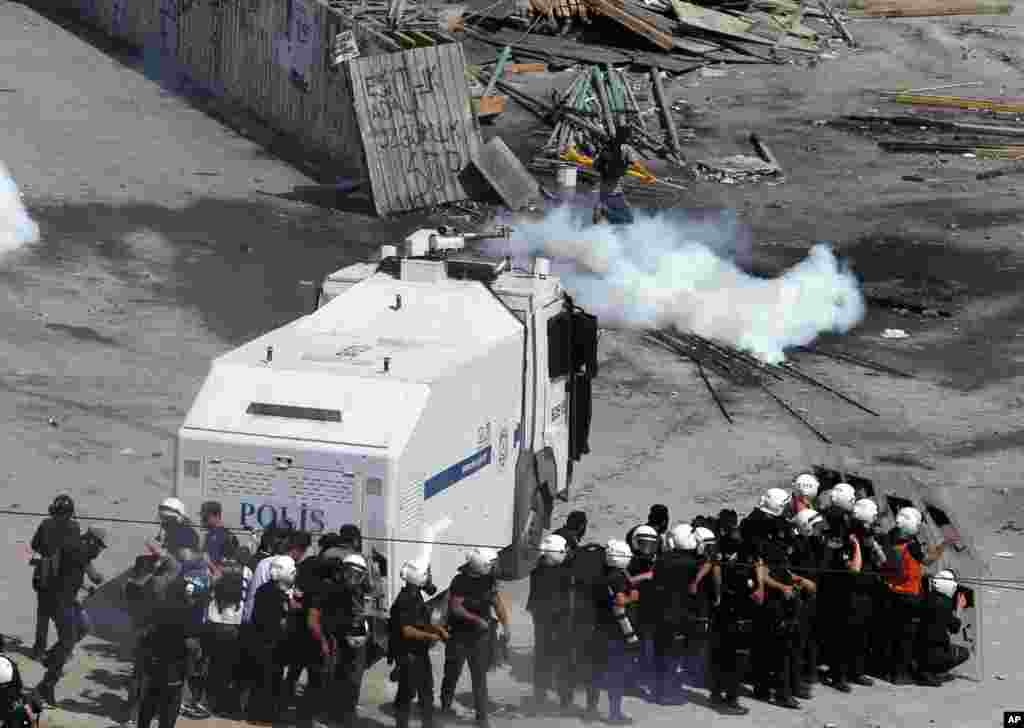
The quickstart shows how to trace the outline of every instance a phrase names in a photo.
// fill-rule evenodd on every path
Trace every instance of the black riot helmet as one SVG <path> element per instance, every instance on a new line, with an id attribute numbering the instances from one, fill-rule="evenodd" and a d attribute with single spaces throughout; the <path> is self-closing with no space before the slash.
<path id="1" fill-rule="evenodd" d="M 59 518 L 64 518 L 68 519 L 74 517 L 75 509 L 74 503 L 70 496 L 65 494 L 61 494 L 56 497 L 49 508 L 49 514 L 54 517 Z"/>

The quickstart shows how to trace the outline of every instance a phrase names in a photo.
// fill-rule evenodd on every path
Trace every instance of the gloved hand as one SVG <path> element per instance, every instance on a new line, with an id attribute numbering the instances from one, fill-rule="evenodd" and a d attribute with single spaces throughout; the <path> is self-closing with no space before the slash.
<path id="1" fill-rule="evenodd" d="M 490 628 L 490 624 L 486 619 L 482 619 L 482 618 L 474 622 L 474 625 L 478 632 L 487 632 Z"/>

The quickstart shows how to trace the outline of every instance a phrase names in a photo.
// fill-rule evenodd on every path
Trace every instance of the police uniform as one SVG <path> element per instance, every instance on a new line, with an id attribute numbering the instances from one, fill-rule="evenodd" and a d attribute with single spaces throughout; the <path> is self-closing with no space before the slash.
<path id="1" fill-rule="evenodd" d="M 752 652 L 753 679 L 755 696 L 763 700 L 768 700 L 774 686 L 776 701 L 784 707 L 798 707 L 792 694 L 799 683 L 800 666 L 799 643 L 799 603 L 797 595 L 788 598 L 776 590 L 765 589 L 765 602 L 755 612 L 755 631 Z M 788 563 L 790 555 L 786 535 L 789 525 L 783 520 L 756 510 L 743 522 L 744 538 L 750 560 L 761 560 L 773 579 L 787 586 L 793 586 L 794 582 Z"/>
<path id="2" fill-rule="evenodd" d="M 425 628 L 431 624 L 430 611 L 424 600 L 419 587 L 407 583 L 396 598 L 390 612 L 391 633 L 389 645 L 396 667 L 398 687 L 395 702 L 397 728 L 408 728 L 413 698 L 418 697 L 424 728 L 432 728 L 434 712 L 434 685 L 433 672 L 429 654 L 430 642 L 408 639 L 402 636 L 403 627 Z"/>
<path id="3" fill-rule="evenodd" d="M 633 666 L 633 653 L 628 646 L 619 621 L 613 611 L 613 604 L 617 595 L 629 593 L 632 589 L 627 573 L 620 569 L 608 568 L 606 572 L 606 585 L 598 597 L 598 629 L 597 642 L 602 639 L 607 648 L 599 661 L 604 667 L 602 683 L 608 695 L 611 720 L 621 716 L 622 703 L 627 683 L 627 678 Z M 626 609 L 630 619 L 635 624 L 637 610 L 630 604 Z"/>
<path id="4" fill-rule="evenodd" d="M 739 552 L 725 546 L 719 565 L 721 570 L 722 591 L 720 604 L 713 614 L 713 629 L 710 650 L 710 691 L 714 702 L 738 708 L 738 697 L 741 675 L 740 654 L 749 650 L 752 634 L 755 603 L 752 599 L 755 575 L 752 565 L 742 560 Z"/>
<path id="5" fill-rule="evenodd" d="M 653 586 L 656 597 L 651 609 L 659 615 L 654 640 L 656 672 L 655 695 L 658 703 L 668 702 L 678 697 L 678 683 L 676 678 L 683 650 L 691 651 L 703 647 L 709 630 L 711 596 L 708 590 L 710 578 L 701 583 L 697 596 L 689 594 L 689 586 L 700 570 L 703 562 L 694 552 L 666 551 L 655 565 Z M 644 596 L 641 594 L 641 610 L 644 606 Z"/>
<path id="6" fill-rule="evenodd" d="M 801 669 L 801 681 L 805 687 L 818 683 L 818 667 L 820 663 L 819 645 L 825 636 L 820 627 L 819 614 L 821 602 L 817 593 L 801 591 L 800 596 L 802 603 L 799 642 Z M 796 540 L 791 561 L 794 573 L 819 585 L 824 575 L 825 562 L 822 544 L 817 537 L 803 537 Z"/>
<path id="7" fill-rule="evenodd" d="M 849 564 L 853 557 L 853 548 L 849 540 L 850 529 L 844 511 L 832 505 L 825 513 L 825 519 L 829 526 L 825 534 L 824 563 L 825 572 L 821 579 L 821 612 L 828 614 L 829 619 L 845 626 L 841 629 L 828 630 L 824 644 L 824 660 L 828 665 L 827 681 L 834 687 L 843 691 L 849 691 L 849 682 L 854 676 L 858 644 L 862 643 L 867 631 L 866 617 L 864 608 L 855 609 L 855 575 L 849 571 Z"/>
<path id="8" fill-rule="evenodd" d="M 461 619 L 450 613 L 449 625 L 450 637 L 445 646 L 444 676 L 441 689 L 441 706 L 444 711 L 450 711 L 454 698 L 455 690 L 464 665 L 468 663 L 471 676 L 474 705 L 477 723 L 486 723 L 488 710 L 487 673 L 491 658 L 491 637 L 489 630 L 481 629 L 476 623 Z M 467 611 L 489 622 L 497 596 L 497 583 L 493 574 L 473 576 L 464 567 L 453 579 L 449 588 L 449 598 L 460 596 Z"/>
<path id="9" fill-rule="evenodd" d="M 548 691 L 555 687 L 564 708 L 571 702 L 571 683 L 569 678 L 571 607 L 569 596 L 571 588 L 571 574 L 565 564 L 551 565 L 541 562 L 530 574 L 530 591 L 525 610 L 531 614 L 534 628 L 534 698 L 539 702 L 544 700 Z"/>
<path id="10" fill-rule="evenodd" d="M 888 621 L 889 627 L 885 663 L 889 667 L 889 680 L 899 683 L 909 682 L 921 616 L 925 551 L 921 543 L 915 538 L 903 538 L 895 528 L 890 534 L 888 553 L 884 576 L 888 590 Z"/>

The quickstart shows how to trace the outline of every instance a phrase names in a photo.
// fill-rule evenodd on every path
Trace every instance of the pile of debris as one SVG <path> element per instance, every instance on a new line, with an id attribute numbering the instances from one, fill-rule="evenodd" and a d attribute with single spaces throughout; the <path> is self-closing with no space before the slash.
<path id="1" fill-rule="evenodd" d="M 461 13 L 451 10 L 440 10 L 421 0 L 327 0 L 327 4 L 344 18 L 349 27 L 357 26 L 364 33 L 384 52 L 398 52 L 409 49 L 456 41 L 452 33 L 461 27 Z M 359 55 L 357 50 L 352 55 Z"/>
<path id="2" fill-rule="evenodd" d="M 856 408 L 874 416 L 880 415 L 851 397 L 809 375 L 790 362 L 775 365 L 766 363 L 747 353 L 725 344 L 708 339 L 691 332 L 656 330 L 649 330 L 644 338 L 649 342 L 695 364 L 702 379 L 712 398 L 728 422 L 734 421 L 707 375 L 706 369 L 736 385 L 758 387 L 787 412 L 799 421 L 825 443 L 832 443 L 827 434 L 801 414 L 797 407 L 785 400 L 769 388 L 769 384 L 780 383 L 788 379 L 812 385 L 829 393 Z M 802 348 L 798 351 L 824 356 L 882 373 L 902 378 L 913 378 L 910 374 L 863 358 L 844 353 L 816 348 Z"/>
<path id="3" fill-rule="evenodd" d="M 853 39 L 824 0 L 819 0 L 821 11 L 813 10 L 794 0 L 722 0 L 717 9 L 679 0 L 506 0 L 523 3 L 503 15 L 493 8 L 465 26 L 465 32 L 473 38 L 498 46 L 511 46 L 515 55 L 541 60 L 555 66 L 570 66 L 577 62 L 618 65 L 631 64 L 676 73 L 685 73 L 711 63 L 782 63 L 794 54 L 814 56 L 821 52 L 819 31 L 804 24 L 808 18 L 824 21 L 823 30 L 834 29 L 851 45 Z"/>

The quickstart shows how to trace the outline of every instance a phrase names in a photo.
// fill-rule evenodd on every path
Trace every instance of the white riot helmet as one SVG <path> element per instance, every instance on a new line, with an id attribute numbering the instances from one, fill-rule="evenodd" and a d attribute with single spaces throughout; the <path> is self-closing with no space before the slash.
<path id="1" fill-rule="evenodd" d="M 764 493 L 760 500 L 759 509 L 770 516 L 781 517 L 784 513 L 791 500 L 791 495 L 781 488 L 771 488 Z"/>
<path id="2" fill-rule="evenodd" d="M 364 556 L 360 554 L 349 554 L 342 559 L 341 566 L 341 570 L 342 578 L 348 586 L 353 587 L 363 584 L 366 580 L 369 571 L 367 562 Z"/>
<path id="3" fill-rule="evenodd" d="M 610 567 L 623 570 L 628 567 L 633 555 L 629 545 L 624 541 L 613 539 L 607 542 L 606 549 L 606 564 Z"/>
<path id="4" fill-rule="evenodd" d="M 412 560 L 405 563 L 402 567 L 400 573 L 400 578 L 408 584 L 420 588 L 427 584 L 430 574 L 430 568 L 429 563 L 424 560 Z"/>
<path id="5" fill-rule="evenodd" d="M 805 509 L 796 515 L 793 520 L 794 525 L 801 536 L 808 537 L 820 534 L 826 525 L 823 517 L 816 511 L 812 509 Z"/>
<path id="6" fill-rule="evenodd" d="M 900 509 L 897 514 L 896 519 L 896 526 L 902 534 L 909 537 L 916 536 L 920 528 L 922 520 L 922 513 L 916 508 L 908 506 Z"/>
<path id="7" fill-rule="evenodd" d="M 856 494 L 854 489 L 849 483 L 840 483 L 831 488 L 831 505 L 835 506 L 846 512 L 852 512 L 856 499 Z"/>
<path id="8" fill-rule="evenodd" d="M 648 557 L 654 556 L 657 552 L 660 539 L 657 532 L 652 526 L 646 525 L 641 525 L 634 530 L 630 546 L 632 550 L 637 556 Z"/>
<path id="9" fill-rule="evenodd" d="M 820 488 L 820 481 L 812 474 L 808 473 L 804 473 L 797 476 L 793 482 L 793 490 L 806 498 L 811 499 L 816 497 Z"/>
<path id="10" fill-rule="evenodd" d="M 5 687 L 11 684 L 15 679 L 15 665 L 7 656 L 0 656 L 0 687 Z"/>
<path id="11" fill-rule="evenodd" d="M 180 522 L 184 521 L 186 517 L 186 511 L 184 503 L 179 499 L 174 497 L 170 497 L 165 499 L 159 504 L 158 513 L 162 519 L 173 520 Z"/>
<path id="12" fill-rule="evenodd" d="M 270 566 L 270 579 L 286 588 L 294 584 L 296 573 L 296 565 L 293 557 L 281 555 L 273 557 Z"/>
<path id="13" fill-rule="evenodd" d="M 696 550 L 699 555 L 707 555 L 717 540 L 716 535 L 710 529 L 703 527 L 698 527 L 693 531 L 696 542 Z"/>
<path id="14" fill-rule="evenodd" d="M 474 574 L 482 576 L 490 574 L 493 570 L 495 564 L 499 557 L 498 553 L 495 549 L 483 547 L 474 549 L 470 551 L 467 557 L 467 563 L 470 569 Z"/>
<path id="15" fill-rule="evenodd" d="M 944 570 L 939 572 L 931 578 L 931 585 L 934 591 L 952 599 L 957 590 L 958 586 L 954 572 L 950 570 Z"/>
<path id="16" fill-rule="evenodd" d="M 668 538 L 669 546 L 672 550 L 683 551 L 695 551 L 698 544 L 697 537 L 691 524 L 681 523 L 671 529 Z"/>
<path id="17" fill-rule="evenodd" d="M 552 566 L 557 566 L 562 564 L 566 557 L 568 545 L 564 537 L 556 534 L 549 534 L 543 539 L 540 547 L 541 555 L 541 560 L 546 564 Z"/>
<path id="18" fill-rule="evenodd" d="M 874 501 L 868 498 L 863 498 L 856 501 L 853 508 L 853 518 L 867 527 L 872 526 L 877 518 L 878 512 L 878 506 Z"/>

